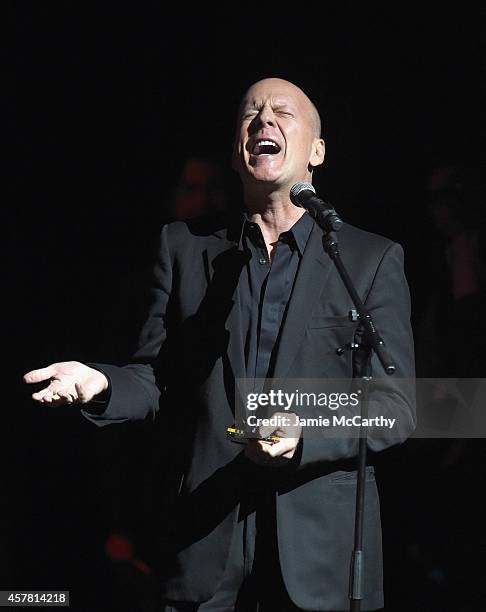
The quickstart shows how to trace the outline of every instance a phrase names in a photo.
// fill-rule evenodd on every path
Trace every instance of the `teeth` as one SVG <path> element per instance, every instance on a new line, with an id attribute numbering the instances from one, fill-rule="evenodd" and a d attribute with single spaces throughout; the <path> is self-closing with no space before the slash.
<path id="1" fill-rule="evenodd" d="M 272 141 L 266 140 L 261 140 L 257 142 L 257 145 L 261 146 L 264 145 L 268 145 L 277 148 L 277 144 Z"/>
<path id="2" fill-rule="evenodd" d="M 266 156 L 267 155 L 272 155 L 276 154 L 280 152 L 280 146 L 273 141 L 265 139 L 261 139 L 256 141 L 252 150 L 253 154 L 258 155 Z M 273 149 L 274 153 L 269 152 L 268 147 L 271 147 Z M 267 147 L 265 150 L 264 147 Z"/>

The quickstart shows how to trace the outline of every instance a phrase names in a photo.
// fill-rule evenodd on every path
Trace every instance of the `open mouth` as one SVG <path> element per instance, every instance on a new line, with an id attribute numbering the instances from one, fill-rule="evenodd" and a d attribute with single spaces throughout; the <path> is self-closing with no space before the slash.
<path id="1" fill-rule="evenodd" d="M 275 155 L 280 152 L 281 148 L 277 143 L 271 140 L 263 139 L 256 141 L 252 148 L 251 153 L 256 156 L 271 155 Z"/>

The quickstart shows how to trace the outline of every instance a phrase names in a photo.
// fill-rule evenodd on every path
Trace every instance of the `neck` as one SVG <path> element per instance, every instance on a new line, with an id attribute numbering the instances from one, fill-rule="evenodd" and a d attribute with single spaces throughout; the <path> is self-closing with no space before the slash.
<path id="1" fill-rule="evenodd" d="M 288 194 L 284 195 L 279 192 L 273 192 L 271 193 L 254 195 L 245 193 L 245 205 L 249 216 L 252 221 L 259 224 L 267 245 L 276 241 L 281 233 L 289 230 L 301 217 L 305 211 L 304 209 L 296 206 L 290 201 Z"/>

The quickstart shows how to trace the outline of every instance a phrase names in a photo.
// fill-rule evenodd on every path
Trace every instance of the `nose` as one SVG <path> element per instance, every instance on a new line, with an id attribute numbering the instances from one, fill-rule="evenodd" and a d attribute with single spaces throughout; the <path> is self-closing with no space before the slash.
<path id="1" fill-rule="evenodd" d="M 259 122 L 261 125 L 266 126 L 266 125 L 274 127 L 275 125 L 275 116 L 271 107 L 267 104 L 262 107 L 258 116 Z"/>

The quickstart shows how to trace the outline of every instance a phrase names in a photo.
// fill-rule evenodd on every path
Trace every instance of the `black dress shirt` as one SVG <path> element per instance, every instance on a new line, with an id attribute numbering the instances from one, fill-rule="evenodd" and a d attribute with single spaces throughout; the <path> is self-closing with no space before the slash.
<path id="1" fill-rule="evenodd" d="M 313 221 L 308 214 L 304 213 L 291 229 L 280 234 L 271 261 L 259 225 L 245 218 L 241 233 L 240 248 L 248 253 L 248 262 L 242 275 L 239 290 L 241 310 L 242 336 L 245 349 L 247 378 L 266 378 L 272 376 L 277 346 L 281 329 L 301 258 L 313 226 Z"/>

